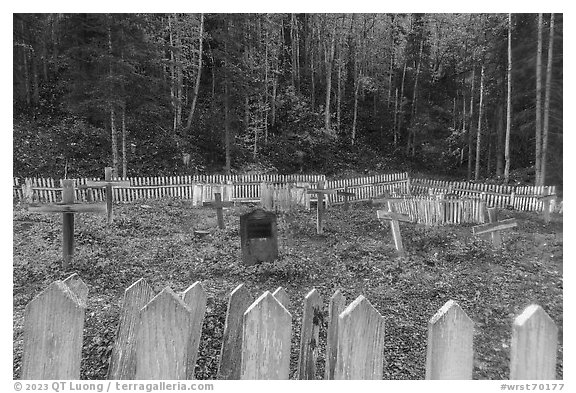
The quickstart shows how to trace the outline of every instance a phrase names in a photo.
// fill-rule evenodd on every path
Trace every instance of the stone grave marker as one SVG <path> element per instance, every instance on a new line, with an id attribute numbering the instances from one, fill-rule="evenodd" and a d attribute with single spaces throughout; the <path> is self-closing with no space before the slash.
<path id="1" fill-rule="evenodd" d="M 261 209 L 257 209 L 240 216 L 240 233 L 243 265 L 253 265 L 262 262 L 270 262 L 275 260 L 278 256 L 277 226 L 275 213 L 267 212 Z"/>

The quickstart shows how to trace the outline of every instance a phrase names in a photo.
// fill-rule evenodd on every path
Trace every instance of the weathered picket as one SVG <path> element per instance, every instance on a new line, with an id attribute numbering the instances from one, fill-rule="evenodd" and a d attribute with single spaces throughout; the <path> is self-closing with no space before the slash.
<path id="1" fill-rule="evenodd" d="M 310 194 L 307 193 L 307 189 L 311 188 L 309 184 L 303 185 L 288 184 L 282 185 L 276 185 L 268 183 L 261 183 L 260 198 L 260 203 L 263 208 L 267 210 L 286 211 L 290 211 L 298 207 L 306 209 L 310 209 Z"/>
<path id="2" fill-rule="evenodd" d="M 389 193 L 392 195 L 405 195 L 410 194 L 410 181 L 408 177 L 408 173 L 403 173 L 385 174 L 327 181 L 324 188 L 334 190 L 344 191 L 345 189 L 349 192 L 356 194 L 348 197 L 349 201 L 367 201 L 382 194 Z M 336 194 L 332 194 L 327 196 L 329 204 L 337 204 L 344 203 L 344 196 Z"/>
<path id="3" fill-rule="evenodd" d="M 155 296 L 150 286 L 142 278 L 126 289 L 115 344 L 112 352 L 108 374 L 109 379 L 193 379 L 206 305 L 206 292 L 201 283 L 197 281 L 179 296 L 168 287 Z M 316 365 L 321 347 L 318 343 L 321 329 L 327 328 L 324 379 L 381 379 L 384 371 L 384 357 L 385 319 L 362 294 L 345 308 L 345 297 L 337 290 L 329 300 L 327 322 L 323 303 L 317 290 L 313 289 L 305 296 L 300 338 L 300 355 L 295 378 L 317 379 Z M 291 348 L 292 317 L 286 306 L 289 302 L 288 295 L 282 287 L 273 294 L 267 291 L 254 301 L 244 285 L 239 285 L 230 295 L 219 362 L 218 379 L 288 379 Z M 79 379 L 84 319 L 88 295 L 87 287 L 75 273 L 63 281 L 55 281 L 33 299 L 26 308 L 21 379 Z M 428 322 L 426 365 L 426 379 L 472 379 L 474 323 L 454 300 L 449 300 Z M 510 379 L 555 379 L 558 333 L 556 325 L 540 306 L 530 305 L 514 320 L 510 351 Z"/>

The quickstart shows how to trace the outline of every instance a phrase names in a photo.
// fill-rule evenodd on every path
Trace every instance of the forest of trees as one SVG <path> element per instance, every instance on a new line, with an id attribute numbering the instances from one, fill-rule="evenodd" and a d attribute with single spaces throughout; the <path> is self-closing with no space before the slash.
<path id="1" fill-rule="evenodd" d="M 331 175 L 351 170 L 405 170 L 430 172 L 473 180 L 491 178 L 506 181 L 519 169 L 531 174 L 534 184 L 562 184 L 563 15 L 557 14 L 13 14 L 13 106 L 14 176 L 102 176 L 104 166 L 112 166 L 119 176 L 155 176 L 201 172 L 277 171 L 282 173 L 313 172 Z"/>

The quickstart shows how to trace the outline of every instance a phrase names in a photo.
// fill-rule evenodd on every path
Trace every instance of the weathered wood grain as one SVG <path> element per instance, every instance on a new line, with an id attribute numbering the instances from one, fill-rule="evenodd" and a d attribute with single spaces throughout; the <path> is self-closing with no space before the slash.
<path id="1" fill-rule="evenodd" d="M 141 278 L 125 290 L 118 328 L 110 360 L 110 364 L 107 375 L 108 379 L 121 380 L 129 380 L 134 379 L 136 370 L 136 342 L 140 311 L 155 296 L 152 287 L 142 278 Z"/>
<path id="2" fill-rule="evenodd" d="M 558 329 L 556 325 L 544 310 L 539 305 L 530 305 L 515 320 L 513 326 L 510 361 L 510 379 L 515 380 L 551 380 L 556 379 L 556 367 L 557 345 Z"/>
<path id="3" fill-rule="evenodd" d="M 27 380 L 31 379 L 38 380 L 79 379 L 85 311 L 85 307 L 68 285 L 61 281 L 55 281 L 39 294 L 26 306 L 24 320 L 22 367 L 21 378 Z"/>
<path id="4" fill-rule="evenodd" d="M 87 286 L 76 272 L 71 275 L 62 281 L 67 285 L 71 291 L 75 294 L 79 301 L 82 306 L 86 307 L 87 302 L 88 298 L 88 293 L 89 291 Z"/>
<path id="5" fill-rule="evenodd" d="M 231 292 L 229 300 L 223 336 L 222 347 L 220 357 L 219 367 L 217 375 L 218 379 L 225 379 L 236 380 L 240 379 L 243 324 L 243 315 L 248 308 L 253 302 L 253 298 L 244 284 L 240 284 Z"/>
<path id="6" fill-rule="evenodd" d="M 326 353 L 325 376 L 325 380 L 334 380 L 334 373 L 337 357 L 338 322 L 338 317 L 345 308 L 346 299 L 339 289 L 337 290 L 330 299 L 328 311 L 328 327 L 327 334 Z"/>
<path id="7" fill-rule="evenodd" d="M 190 333 L 188 347 L 187 376 L 186 379 L 194 379 L 194 373 L 204 318 L 206 310 L 207 296 L 206 292 L 200 281 L 197 281 L 184 291 L 182 295 L 182 298 L 185 304 L 190 308 L 191 312 L 192 320 L 190 328 Z"/>
<path id="8" fill-rule="evenodd" d="M 473 333 L 474 329 L 472 321 L 454 300 L 450 300 L 428 321 L 428 336 L 426 366 L 426 379 L 443 380 L 449 379 L 466 380 L 472 379 L 473 359 Z"/>
<path id="9" fill-rule="evenodd" d="M 167 379 L 178 380 L 186 378 L 188 346 L 192 320 L 191 310 L 171 289 L 167 287 L 142 308 L 140 314 L 140 321 L 137 334 L 136 357 L 136 368 L 135 379 Z"/>
<path id="10" fill-rule="evenodd" d="M 289 296 L 286 290 L 282 287 L 278 287 L 273 293 L 273 296 L 289 311 L 291 307 L 291 304 Z"/>
<path id="11" fill-rule="evenodd" d="M 316 379 L 316 366 L 319 350 L 319 335 L 320 327 L 323 321 L 322 306 L 322 301 L 320 295 L 316 289 L 312 289 L 305 297 L 304 301 L 302 319 L 300 339 L 300 348 L 298 364 L 298 378 L 301 380 L 309 380 Z"/>
<path id="12" fill-rule="evenodd" d="M 256 380 L 266 380 L 273 379 L 286 380 L 289 376 L 290 348 L 291 336 L 291 324 L 292 316 L 270 292 L 266 290 L 246 311 L 243 318 L 243 332 L 241 366 L 241 379 Z"/>
<path id="13" fill-rule="evenodd" d="M 365 297 L 361 295 L 356 299 L 338 316 L 338 334 L 337 357 L 334 379 L 361 380 L 382 380 L 384 355 L 384 319 Z"/>
<path id="14" fill-rule="evenodd" d="M 512 228 L 517 226 L 517 221 L 513 218 L 491 223 L 489 223 L 473 227 L 473 234 L 478 235 L 495 231 L 499 231 Z"/>

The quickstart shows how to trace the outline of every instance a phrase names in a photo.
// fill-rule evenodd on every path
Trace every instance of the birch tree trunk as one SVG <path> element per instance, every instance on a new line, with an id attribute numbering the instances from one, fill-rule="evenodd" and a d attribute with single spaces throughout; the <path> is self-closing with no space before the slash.
<path id="1" fill-rule="evenodd" d="M 482 113 L 484 82 L 484 66 L 483 64 L 481 69 L 480 88 L 480 93 L 478 115 L 477 137 L 476 144 L 476 152 L 475 173 L 474 177 L 475 181 L 479 181 L 480 169 L 481 142 Z"/>
<path id="2" fill-rule="evenodd" d="M 512 15 L 510 12 L 508 15 L 508 49 L 507 86 L 507 114 L 505 145 L 505 159 L 504 180 L 507 185 L 509 181 L 510 163 L 510 144 L 511 122 L 511 88 L 512 80 L 511 82 L 512 72 L 512 49 L 511 45 L 512 35 Z"/>
<path id="3" fill-rule="evenodd" d="M 332 65 L 334 57 L 336 28 L 336 23 L 334 23 L 332 31 L 331 43 L 330 44 L 330 49 L 326 51 L 326 89 L 325 112 L 325 129 L 328 130 L 330 129 L 330 104 L 331 92 L 332 70 Z"/>
<path id="4" fill-rule="evenodd" d="M 399 99 L 399 112 L 397 126 L 397 133 L 398 137 L 399 137 L 402 124 L 403 120 L 404 108 L 404 94 L 405 78 L 407 65 L 407 61 L 405 58 L 402 77 L 400 96 Z"/>
<path id="5" fill-rule="evenodd" d="M 541 182 L 541 164 L 542 132 L 542 104 L 541 100 L 542 92 L 542 78 L 541 74 L 542 68 L 542 36 L 543 14 L 539 12 L 538 17 L 538 31 L 537 46 L 536 69 L 536 119 L 535 142 L 535 172 L 536 176 L 534 185 L 539 186 Z"/>
<path id="6" fill-rule="evenodd" d="M 413 125 L 416 119 L 417 111 L 417 103 L 418 81 L 420 72 L 422 55 L 423 51 L 423 38 L 420 43 L 418 62 L 416 72 L 413 92 L 411 121 L 412 125 L 409 133 L 407 147 L 407 155 L 411 148 L 411 155 L 414 156 L 415 154 L 415 145 L 416 127 Z"/>
<path id="7" fill-rule="evenodd" d="M 118 175 L 118 167 L 119 163 L 118 150 L 117 132 L 115 122 L 115 111 L 113 101 L 112 91 L 112 87 L 110 84 L 109 97 L 109 105 L 111 132 L 112 163 L 112 167 L 114 168 L 114 173 Z M 113 79 L 112 56 L 113 55 L 112 46 L 111 24 L 110 15 L 109 17 L 107 29 L 108 41 L 108 53 L 110 57 L 109 64 L 109 73 L 110 81 L 114 80 Z"/>
<path id="8" fill-rule="evenodd" d="M 125 103 L 123 103 L 122 108 L 121 116 L 122 130 L 121 144 L 122 158 L 122 177 L 125 178 L 127 177 L 127 141 L 126 116 Z"/>
<path id="9" fill-rule="evenodd" d="M 462 92 L 462 132 L 466 134 L 466 118 L 467 114 L 466 109 L 466 105 L 465 88 Z M 463 164 L 465 146 L 464 144 L 461 148 L 460 155 L 460 168 Z"/>
<path id="10" fill-rule="evenodd" d="M 202 13 L 200 17 L 199 43 L 199 52 L 196 80 L 192 98 L 191 108 L 189 114 L 187 118 L 186 126 L 183 133 L 188 133 L 191 127 L 194 113 L 197 102 L 201 78 L 202 69 L 203 47 L 203 41 L 204 19 L 204 14 Z"/>
<path id="11" fill-rule="evenodd" d="M 544 113 L 543 135 L 542 146 L 541 176 L 541 186 L 545 185 L 546 181 L 547 154 L 549 130 L 549 112 L 551 88 L 552 69 L 553 61 L 554 28 L 554 13 L 552 13 L 550 17 L 550 24 L 548 54 L 546 77 Z"/>
<path id="12" fill-rule="evenodd" d="M 468 160 L 467 181 L 471 180 L 472 174 L 473 151 L 472 146 L 473 139 L 472 134 L 473 114 L 474 96 L 475 74 L 475 68 L 473 68 L 472 79 L 471 93 L 470 104 L 469 116 L 470 122 L 469 120 L 468 139 Z"/>

